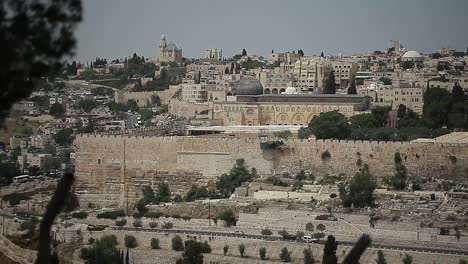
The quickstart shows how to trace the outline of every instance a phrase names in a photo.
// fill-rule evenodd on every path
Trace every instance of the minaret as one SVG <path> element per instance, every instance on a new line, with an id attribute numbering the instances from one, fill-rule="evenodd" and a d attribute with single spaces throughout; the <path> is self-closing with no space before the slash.
<path id="1" fill-rule="evenodd" d="M 167 44 L 165 35 L 164 34 L 161 36 L 160 43 L 159 47 L 161 52 L 167 47 Z"/>

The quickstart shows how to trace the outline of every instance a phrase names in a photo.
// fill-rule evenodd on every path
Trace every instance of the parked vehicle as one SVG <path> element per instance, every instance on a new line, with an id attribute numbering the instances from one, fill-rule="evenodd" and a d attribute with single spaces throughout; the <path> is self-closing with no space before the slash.
<path id="1" fill-rule="evenodd" d="M 316 238 L 311 237 L 313 236 L 303 236 L 302 240 L 306 243 L 318 243 L 318 239 Z"/>

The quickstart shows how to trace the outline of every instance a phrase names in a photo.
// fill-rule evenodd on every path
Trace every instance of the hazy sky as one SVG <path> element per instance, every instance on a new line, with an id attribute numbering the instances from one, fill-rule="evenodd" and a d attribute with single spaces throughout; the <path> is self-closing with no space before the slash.
<path id="1" fill-rule="evenodd" d="M 468 45 L 468 0 L 229 0 L 99 0 L 83 0 L 84 8 L 84 19 L 77 32 L 78 41 L 77 58 L 84 62 L 97 56 L 108 59 L 121 58 L 136 52 L 147 57 L 155 57 L 159 55 L 158 45 L 161 34 L 165 34 L 168 40 L 183 48 L 183 57 L 203 57 L 207 48 L 222 48 L 225 56 L 231 56 L 238 53 L 244 48 L 250 53 L 268 55 L 272 50 L 281 51 L 303 49 L 306 54 L 316 54 L 322 51 L 329 54 L 362 52 L 386 48 L 390 40 L 400 40 L 405 47 L 423 52 L 436 50 L 443 46 L 465 51 Z"/>

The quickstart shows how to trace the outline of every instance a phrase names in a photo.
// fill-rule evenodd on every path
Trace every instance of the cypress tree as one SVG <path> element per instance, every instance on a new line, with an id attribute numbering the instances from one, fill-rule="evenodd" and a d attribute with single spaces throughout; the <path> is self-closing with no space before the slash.
<path id="1" fill-rule="evenodd" d="M 322 264 L 337 264 L 337 259 L 336 252 L 338 243 L 337 243 L 335 238 L 333 235 L 329 235 L 325 244 L 324 249 Z"/>

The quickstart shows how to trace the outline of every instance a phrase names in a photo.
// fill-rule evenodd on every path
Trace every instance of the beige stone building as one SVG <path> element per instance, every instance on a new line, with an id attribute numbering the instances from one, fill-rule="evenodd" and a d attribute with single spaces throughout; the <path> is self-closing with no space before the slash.
<path id="1" fill-rule="evenodd" d="M 411 87 L 408 83 L 404 82 L 397 82 L 392 85 L 384 85 L 376 83 L 371 84 L 368 86 L 361 87 L 357 89 L 358 94 L 369 97 L 372 105 L 381 106 L 390 106 L 395 109 L 401 104 L 402 104 L 416 112 L 422 115 L 423 107 L 423 99 L 425 88 L 421 87 Z"/>
<path id="2" fill-rule="evenodd" d="M 211 102 L 209 114 L 211 120 L 215 120 L 224 125 L 246 125 L 250 126 L 261 125 L 293 125 L 302 126 L 306 125 L 316 116 L 323 112 L 336 110 L 348 116 L 352 116 L 363 111 L 368 110 L 369 104 L 367 97 L 360 95 L 335 95 L 293 94 L 263 95 L 263 88 L 260 82 L 256 79 L 250 76 L 246 76 L 241 79 L 237 85 L 237 95 L 228 97 L 226 102 Z"/>
<path id="3" fill-rule="evenodd" d="M 182 49 L 179 48 L 172 42 L 167 43 L 165 35 L 162 35 L 161 38 L 159 47 L 160 51 L 160 55 L 159 60 L 161 62 L 181 62 L 182 60 Z"/>
<path id="4" fill-rule="evenodd" d="M 293 80 L 290 76 L 289 74 L 285 74 L 270 72 L 265 72 L 265 71 L 259 73 L 259 80 L 263 87 L 263 93 L 266 94 L 280 94 L 285 92 L 287 87 L 289 87 L 293 86 Z"/>
<path id="5" fill-rule="evenodd" d="M 320 93 L 323 85 L 323 80 L 327 71 L 331 70 L 331 64 L 322 58 L 311 58 L 307 57 L 297 61 L 294 65 L 293 72 L 295 79 L 294 86 L 301 89 L 303 91 L 307 91 L 311 92 Z"/>

